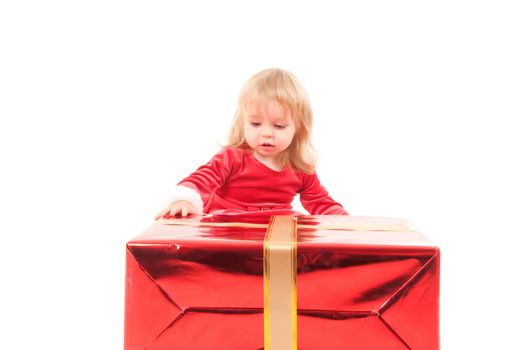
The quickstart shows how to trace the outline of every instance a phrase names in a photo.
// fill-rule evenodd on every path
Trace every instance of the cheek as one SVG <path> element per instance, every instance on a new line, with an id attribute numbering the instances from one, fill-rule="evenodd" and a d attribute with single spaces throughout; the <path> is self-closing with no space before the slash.
<path id="1" fill-rule="evenodd" d="M 292 142 L 292 140 L 295 134 L 293 129 L 293 131 L 288 130 L 290 131 L 285 132 L 280 134 L 280 140 L 284 143 L 288 143 Z"/>
<path id="2" fill-rule="evenodd" d="M 252 141 L 255 137 L 255 133 L 254 129 L 249 127 L 245 127 L 244 130 L 244 139 L 247 141 Z"/>
<path id="3" fill-rule="evenodd" d="M 291 141 L 294 138 L 295 134 L 295 129 L 291 129 L 291 131 L 290 129 L 288 133 L 288 137 Z"/>
<path id="4" fill-rule="evenodd" d="M 250 134 L 250 128 L 249 128 L 246 126 L 244 126 L 243 131 L 244 136 L 246 136 Z"/>

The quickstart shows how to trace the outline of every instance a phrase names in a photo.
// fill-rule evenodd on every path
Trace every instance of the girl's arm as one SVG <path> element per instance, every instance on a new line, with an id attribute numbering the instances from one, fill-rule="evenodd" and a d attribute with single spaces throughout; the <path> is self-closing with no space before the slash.
<path id="1" fill-rule="evenodd" d="M 304 208 L 312 215 L 349 215 L 340 203 L 333 200 L 329 195 L 326 189 L 322 186 L 316 173 L 312 174 L 303 174 L 303 187 L 300 191 L 300 201 Z"/>
<path id="2" fill-rule="evenodd" d="M 214 192 L 224 184 L 236 166 L 235 165 L 239 157 L 239 152 L 234 149 L 224 149 L 216 154 L 209 162 L 201 166 L 193 173 L 178 183 L 172 190 L 166 202 L 169 203 L 164 210 L 159 213 L 156 219 L 163 216 L 174 216 L 180 213 L 183 217 L 186 212 L 192 214 L 200 214 L 211 198 Z"/>

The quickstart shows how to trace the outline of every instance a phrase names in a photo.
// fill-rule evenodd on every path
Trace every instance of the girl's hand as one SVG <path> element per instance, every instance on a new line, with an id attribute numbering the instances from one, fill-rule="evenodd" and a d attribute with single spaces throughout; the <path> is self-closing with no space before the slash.
<path id="1" fill-rule="evenodd" d="M 157 220 L 160 218 L 173 218 L 177 216 L 185 217 L 189 214 L 201 214 L 201 211 L 189 202 L 184 200 L 180 200 L 174 202 L 167 207 L 156 215 L 155 220 Z"/>

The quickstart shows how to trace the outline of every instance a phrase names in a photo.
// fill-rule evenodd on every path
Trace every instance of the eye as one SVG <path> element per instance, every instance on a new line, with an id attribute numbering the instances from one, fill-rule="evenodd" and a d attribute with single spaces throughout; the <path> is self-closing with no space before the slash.
<path id="1" fill-rule="evenodd" d="M 283 125 L 277 124 L 274 126 L 279 129 L 283 129 L 287 126 L 285 125 Z"/>
<path id="2" fill-rule="evenodd" d="M 260 126 L 262 124 L 258 122 L 250 122 L 250 125 L 256 127 Z"/>

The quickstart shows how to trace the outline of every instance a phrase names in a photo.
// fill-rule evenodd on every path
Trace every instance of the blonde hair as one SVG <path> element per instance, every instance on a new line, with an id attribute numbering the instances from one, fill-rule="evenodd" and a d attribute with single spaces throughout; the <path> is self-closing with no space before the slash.
<path id="1" fill-rule="evenodd" d="M 289 147 L 278 156 L 278 162 L 281 167 L 289 165 L 306 173 L 314 173 L 316 166 L 316 152 L 311 144 L 312 116 L 312 110 L 307 93 L 298 80 L 293 74 L 287 71 L 273 68 L 264 70 L 251 77 L 243 86 L 239 96 L 237 108 L 229 134 L 227 147 L 250 149 L 249 145 L 246 143 L 243 132 L 244 120 L 247 116 L 248 106 L 252 104 L 260 104 L 275 100 L 285 109 L 289 110 L 295 125 L 295 134 Z"/>

